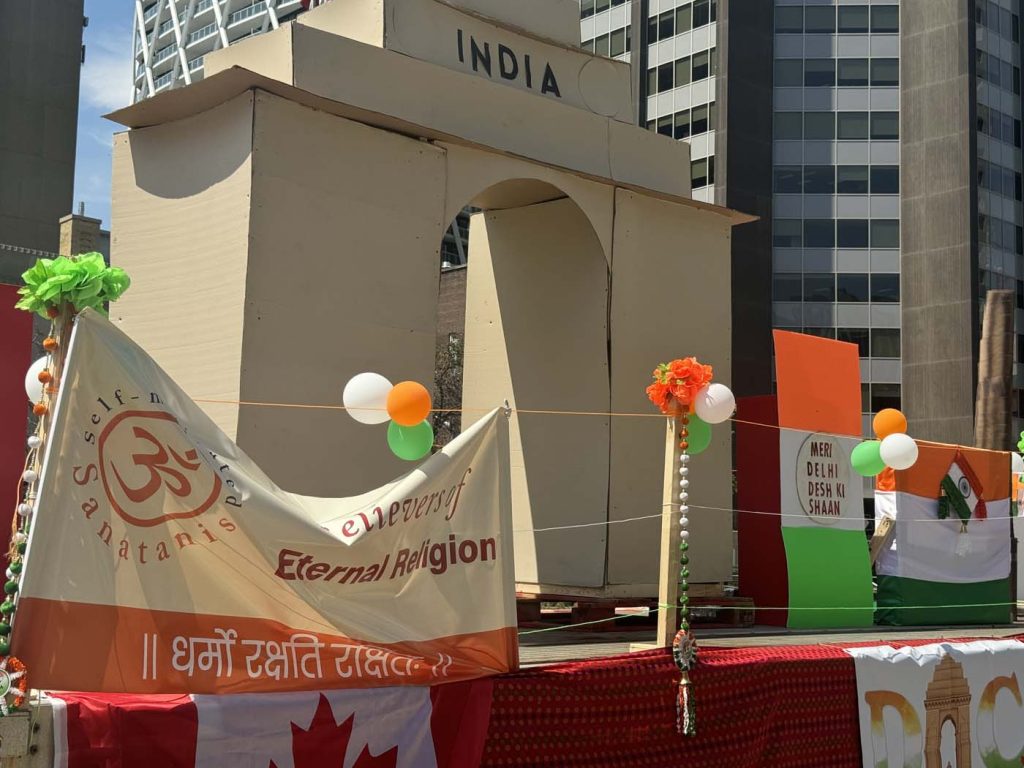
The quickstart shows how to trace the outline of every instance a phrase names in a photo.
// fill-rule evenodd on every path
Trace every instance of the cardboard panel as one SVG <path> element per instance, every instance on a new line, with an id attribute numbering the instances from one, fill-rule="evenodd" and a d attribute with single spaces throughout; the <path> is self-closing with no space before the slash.
<path id="1" fill-rule="evenodd" d="M 530 32 L 534 34 L 550 38 L 571 46 L 578 46 L 580 42 L 579 7 L 577 0 L 517 0 L 513 3 L 506 0 L 444 0 L 460 8 Z"/>
<path id="2" fill-rule="evenodd" d="M 126 269 L 133 278 L 133 287 L 111 307 L 111 319 L 151 355 L 194 399 L 239 400 L 244 295 L 249 231 L 253 95 L 249 92 L 213 109 L 180 121 L 115 136 L 112 188 L 112 263 Z M 236 433 L 238 406 L 201 404 L 221 429 L 233 439 Z"/>
<path id="3" fill-rule="evenodd" d="M 585 216 L 572 201 L 565 199 L 524 208 L 474 215 L 470 230 L 470 261 L 467 284 L 467 322 L 465 343 L 464 426 L 507 398 L 516 409 L 607 412 L 609 399 L 607 350 L 608 274 L 600 245 Z M 598 587 L 604 586 L 608 476 L 609 425 L 607 416 L 575 416 L 514 413 L 511 424 L 512 494 L 517 583 Z M 593 527 L 533 533 L 530 529 L 596 523 Z"/>
<path id="4" fill-rule="evenodd" d="M 861 405 L 859 356 L 856 345 L 808 335 L 776 330 L 774 335 L 779 401 L 779 418 L 781 426 L 789 429 L 857 436 L 861 435 Z"/>
<path id="5" fill-rule="evenodd" d="M 340 405 L 343 386 L 356 373 L 375 370 L 393 381 L 412 380 L 433 386 L 439 252 L 443 231 L 444 152 L 428 144 L 363 126 L 261 93 L 256 100 L 250 253 L 246 292 L 242 400 Z M 354 494 L 391 479 L 412 466 L 395 458 L 386 445 L 386 426 L 359 425 L 344 412 L 244 407 L 239 419 L 238 442 L 277 482 L 290 490 L 319 495 Z"/>
<path id="6" fill-rule="evenodd" d="M 720 217 L 621 190 L 617 191 L 613 256 L 614 285 L 611 304 L 611 412 L 657 414 L 644 393 L 656 364 L 691 354 L 713 367 L 716 380 L 730 384 L 731 338 L 729 228 Z M 711 448 L 691 461 L 691 582 L 728 581 L 732 574 L 732 460 L 730 424 L 715 427 Z M 660 418 L 614 418 L 611 426 L 610 515 L 611 520 L 655 514 L 661 512 L 664 426 Z M 657 519 L 609 526 L 609 584 L 656 585 L 661 529 Z"/>
<path id="7" fill-rule="evenodd" d="M 432 0 L 393 0 L 387 4 L 387 27 L 384 47 L 415 58 L 521 90 L 627 123 L 632 121 L 630 66 L 625 62 L 599 58 L 580 50 L 569 49 L 517 33 Z M 343 28 L 333 30 L 339 34 L 347 34 Z"/>
<path id="8" fill-rule="evenodd" d="M 736 420 L 737 526 L 739 585 L 740 595 L 754 599 L 756 606 L 773 609 L 756 613 L 756 624 L 786 626 L 788 618 L 785 608 L 789 603 L 786 555 L 781 529 L 780 448 L 776 397 L 772 396 L 739 399 Z"/>

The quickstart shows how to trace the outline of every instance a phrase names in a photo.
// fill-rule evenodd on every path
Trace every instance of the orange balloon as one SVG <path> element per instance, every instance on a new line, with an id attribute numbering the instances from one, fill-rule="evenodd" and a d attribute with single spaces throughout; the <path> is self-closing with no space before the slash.
<path id="1" fill-rule="evenodd" d="M 429 415 L 432 405 L 430 394 L 424 386 L 416 382 L 410 381 L 404 381 L 394 386 L 387 398 L 387 411 L 392 420 L 401 426 L 408 427 L 416 426 L 425 420 Z"/>
<path id="2" fill-rule="evenodd" d="M 891 408 L 880 410 L 873 419 L 873 429 L 876 435 L 880 440 L 893 434 L 906 433 L 908 424 L 906 418 L 901 411 Z"/>

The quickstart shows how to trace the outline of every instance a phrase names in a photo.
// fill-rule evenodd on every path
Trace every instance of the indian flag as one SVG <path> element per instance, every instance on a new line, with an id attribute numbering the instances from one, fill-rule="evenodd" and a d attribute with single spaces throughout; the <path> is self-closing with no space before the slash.
<path id="1" fill-rule="evenodd" d="M 1010 454 L 935 444 L 920 444 L 920 456 L 913 468 L 895 473 L 894 489 L 875 491 L 876 525 L 884 516 L 895 520 L 895 533 L 890 547 L 882 552 L 875 566 L 878 578 L 877 603 L 879 624 L 905 625 L 1002 623 L 1010 620 L 1011 525 L 1010 520 Z"/>

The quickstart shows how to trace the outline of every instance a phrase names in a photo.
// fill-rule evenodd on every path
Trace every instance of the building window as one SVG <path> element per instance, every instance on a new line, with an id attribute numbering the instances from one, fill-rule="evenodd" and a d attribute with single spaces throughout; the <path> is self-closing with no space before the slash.
<path id="1" fill-rule="evenodd" d="M 898 303 L 900 300 L 900 274 L 893 274 L 873 273 L 871 276 L 871 302 L 888 303 Z"/>
<path id="2" fill-rule="evenodd" d="M 603 56 L 609 56 L 609 35 L 601 35 L 594 40 L 594 49 L 596 54 Z"/>
<path id="3" fill-rule="evenodd" d="M 691 182 L 692 188 L 698 188 L 706 186 L 710 183 L 709 164 L 707 159 L 701 159 L 691 162 Z"/>
<path id="4" fill-rule="evenodd" d="M 866 6 L 840 6 L 838 9 L 838 31 L 841 33 L 867 33 L 869 30 L 869 8 Z"/>
<path id="5" fill-rule="evenodd" d="M 802 328 L 804 334 L 824 338 L 835 339 L 836 333 L 836 328 L 831 328 L 819 327 L 815 328 L 809 327 Z"/>
<path id="6" fill-rule="evenodd" d="M 802 170 L 800 166 L 778 166 L 774 168 L 774 179 L 773 188 L 775 193 L 793 194 L 802 192 Z"/>
<path id="7" fill-rule="evenodd" d="M 709 129 L 708 115 L 709 109 L 707 105 L 694 107 L 692 111 L 691 126 L 692 124 L 692 135 L 696 135 L 706 133 Z"/>
<path id="8" fill-rule="evenodd" d="M 824 139 L 831 140 L 835 138 L 835 113 L 831 112 L 809 112 L 804 114 L 804 139 Z"/>
<path id="9" fill-rule="evenodd" d="M 779 302 L 802 302 L 802 277 L 798 274 L 780 274 L 773 277 L 773 300 Z"/>
<path id="10" fill-rule="evenodd" d="M 885 140 L 899 138 L 899 112 L 871 112 L 871 138 Z"/>
<path id="11" fill-rule="evenodd" d="M 819 274 L 807 273 L 803 275 L 804 287 L 804 302 L 833 302 L 835 299 L 835 276 L 830 273 L 823 273 Z"/>
<path id="12" fill-rule="evenodd" d="M 691 82 L 691 70 L 692 66 L 690 57 L 685 57 L 676 61 L 674 65 L 675 69 L 675 87 L 679 87 Z"/>
<path id="13" fill-rule="evenodd" d="M 873 59 L 871 62 L 871 85 L 876 86 L 895 86 L 899 85 L 899 60 L 894 58 L 887 59 Z"/>
<path id="14" fill-rule="evenodd" d="M 840 86 L 867 86 L 869 81 L 868 74 L 868 59 L 839 59 L 837 63 L 837 84 Z"/>
<path id="15" fill-rule="evenodd" d="M 595 0 L 581 0 L 581 18 L 588 18 L 594 15 L 595 11 Z"/>
<path id="16" fill-rule="evenodd" d="M 868 166 L 837 166 L 837 191 L 841 194 L 868 194 Z"/>
<path id="17" fill-rule="evenodd" d="M 871 221 L 871 248 L 899 248 L 899 220 L 881 220 L 877 219 Z"/>
<path id="18" fill-rule="evenodd" d="M 610 37 L 610 56 L 615 57 L 623 55 L 626 50 L 626 31 L 623 27 L 623 29 L 612 30 Z"/>
<path id="19" fill-rule="evenodd" d="M 805 32 L 809 34 L 812 33 L 825 33 L 830 34 L 836 32 L 836 10 L 834 6 L 809 6 L 805 8 Z"/>
<path id="20" fill-rule="evenodd" d="M 802 221 L 799 219 L 775 219 L 773 222 L 773 247 L 780 247 L 799 248 L 802 244 Z"/>
<path id="21" fill-rule="evenodd" d="M 774 138 L 777 140 L 798 140 L 802 138 L 802 130 L 803 114 L 799 112 L 780 112 L 774 114 Z"/>
<path id="22" fill-rule="evenodd" d="M 792 33 L 799 34 L 803 32 L 803 8 L 799 6 L 775 7 L 775 30 L 776 34 Z"/>
<path id="23" fill-rule="evenodd" d="M 784 59 L 774 61 L 774 86 L 779 87 L 802 87 L 803 83 L 803 61 L 799 59 Z"/>
<path id="24" fill-rule="evenodd" d="M 869 333 L 868 329 L 852 328 L 837 328 L 837 340 L 858 345 L 858 355 L 861 357 L 869 357 Z"/>
<path id="25" fill-rule="evenodd" d="M 658 39 L 663 40 L 667 39 L 675 35 L 675 14 L 672 10 L 658 15 Z"/>
<path id="26" fill-rule="evenodd" d="M 837 221 L 837 245 L 841 248 L 867 248 L 869 243 L 869 233 L 868 220 L 850 219 L 841 219 Z"/>
<path id="27" fill-rule="evenodd" d="M 707 0 L 697 0 L 693 4 L 693 27 L 696 28 L 709 24 L 712 19 L 711 7 L 712 3 Z"/>
<path id="28" fill-rule="evenodd" d="M 901 404 L 900 384 L 884 383 L 874 383 L 872 387 L 871 411 L 876 413 L 886 408 L 892 408 L 899 409 Z"/>
<path id="29" fill-rule="evenodd" d="M 804 85 L 808 87 L 829 86 L 834 86 L 836 81 L 836 63 L 834 59 L 806 59 L 804 62 Z M 806 10 L 810 12 L 812 8 Z"/>
<path id="30" fill-rule="evenodd" d="M 899 194 L 899 166 L 872 166 L 870 172 L 871 190 L 871 194 Z"/>
<path id="31" fill-rule="evenodd" d="M 899 33 L 899 5 L 880 5 L 871 7 L 871 33 Z"/>
<path id="32" fill-rule="evenodd" d="M 669 115 L 658 118 L 656 129 L 658 134 L 666 136 L 672 136 L 673 132 L 673 115 Z"/>
<path id="33" fill-rule="evenodd" d="M 838 112 L 837 117 L 838 128 L 837 131 L 837 138 L 844 140 L 863 140 L 868 138 L 868 112 Z"/>
<path id="34" fill-rule="evenodd" d="M 690 134 L 690 110 L 683 110 L 675 114 L 674 125 L 674 139 L 686 139 Z"/>
<path id="35" fill-rule="evenodd" d="M 804 190 L 805 194 L 833 194 L 835 190 L 835 166 L 809 166 L 804 167 Z"/>
<path id="36" fill-rule="evenodd" d="M 693 69 L 692 78 L 694 82 L 704 79 L 708 77 L 710 72 L 710 61 L 711 51 L 705 51 L 701 53 L 694 54 L 692 58 L 693 64 L 692 71 Z"/>
<path id="37" fill-rule="evenodd" d="M 804 219 L 804 245 L 808 248 L 833 248 L 835 245 L 835 223 L 833 219 Z"/>
<path id="38" fill-rule="evenodd" d="M 610 5 L 610 0 L 596 0 L 595 7 L 595 12 L 600 13 L 605 11 L 609 9 Z"/>
<path id="39" fill-rule="evenodd" d="M 851 303 L 867 302 L 869 293 L 868 290 L 868 274 L 839 274 L 837 277 L 837 301 Z"/>
<path id="40" fill-rule="evenodd" d="M 676 9 L 676 18 L 675 23 L 677 35 L 691 30 L 692 26 L 692 5 L 686 5 Z"/>
<path id="41" fill-rule="evenodd" d="M 875 358 L 900 358 L 900 329 L 892 329 L 876 328 L 871 330 L 871 356 Z"/>

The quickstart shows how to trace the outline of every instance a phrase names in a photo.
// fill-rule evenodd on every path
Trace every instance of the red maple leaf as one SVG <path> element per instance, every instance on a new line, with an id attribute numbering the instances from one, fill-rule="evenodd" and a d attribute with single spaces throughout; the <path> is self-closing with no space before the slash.
<path id="1" fill-rule="evenodd" d="M 345 757 L 350 741 L 356 714 L 351 715 L 340 725 L 336 723 L 331 705 L 325 695 L 320 694 L 318 706 L 308 729 L 304 729 L 292 722 L 292 751 L 295 768 L 344 768 Z M 396 746 L 377 756 L 371 754 L 368 746 L 364 746 L 352 768 L 397 768 L 398 747 Z M 272 760 L 268 768 L 278 768 Z"/>

